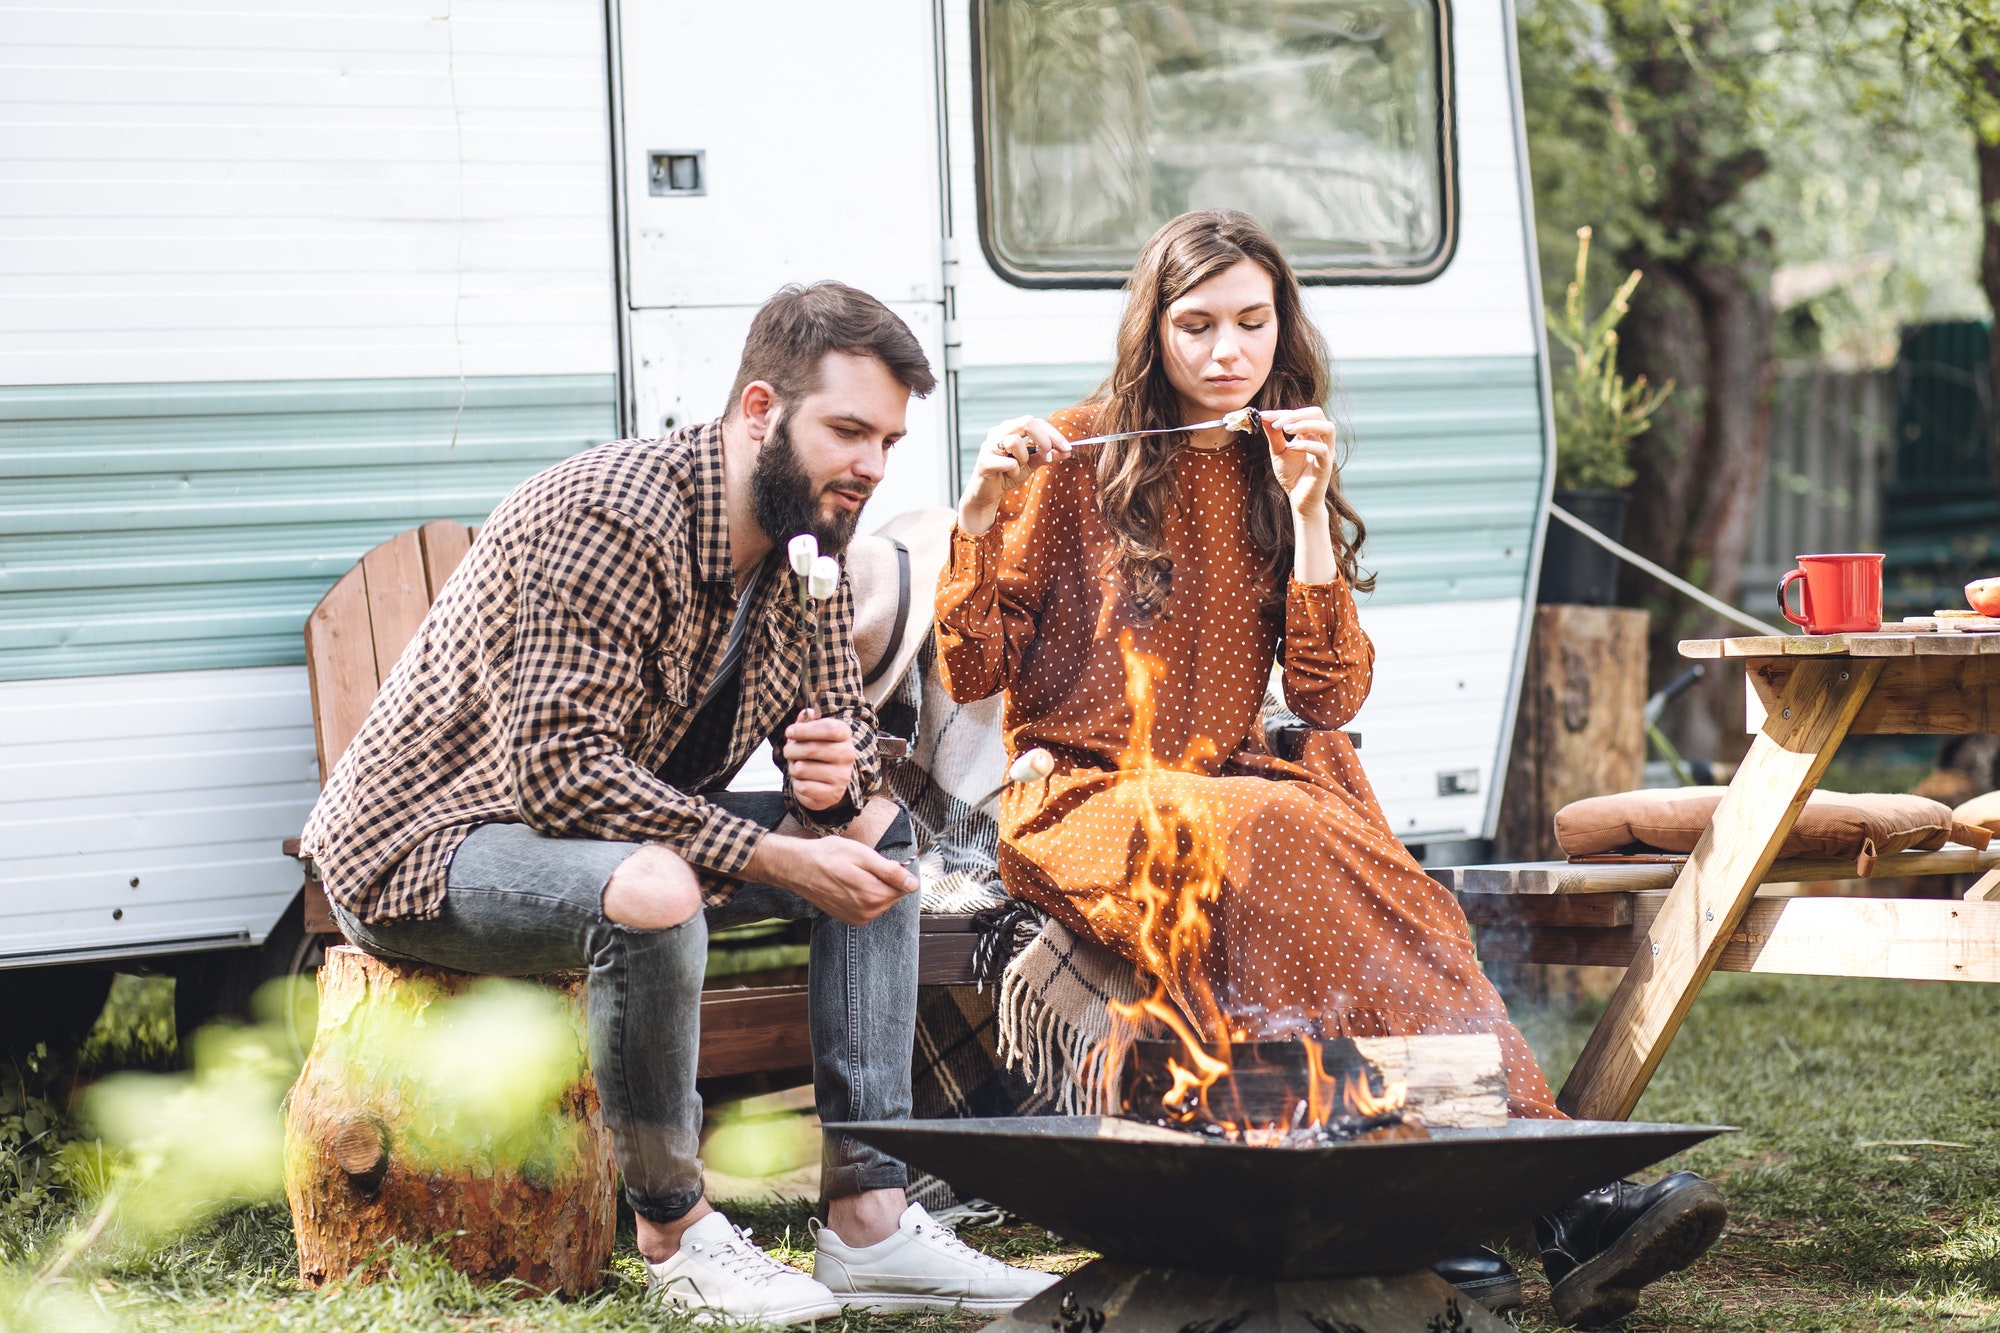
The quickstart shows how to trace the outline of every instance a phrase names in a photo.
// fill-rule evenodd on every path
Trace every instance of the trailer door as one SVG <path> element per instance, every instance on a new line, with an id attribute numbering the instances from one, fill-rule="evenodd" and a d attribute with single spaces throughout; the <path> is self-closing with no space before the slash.
<path id="1" fill-rule="evenodd" d="M 738 6 L 680 0 L 618 0 L 621 171 L 632 428 L 641 435 L 720 415 L 754 310 L 782 284 L 834 277 L 871 292 L 900 314 L 923 343 L 943 381 L 942 229 L 935 32 L 931 0 L 881 0 L 834 5 L 808 0 Z M 947 495 L 946 393 L 910 405 L 909 432 L 863 522 L 868 529 L 911 507 L 945 503 Z"/>

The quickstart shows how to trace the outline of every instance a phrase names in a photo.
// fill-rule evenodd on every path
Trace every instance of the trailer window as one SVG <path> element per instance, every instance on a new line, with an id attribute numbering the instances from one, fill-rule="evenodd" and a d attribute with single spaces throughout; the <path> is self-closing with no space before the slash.
<path id="1" fill-rule="evenodd" d="M 1101 286 L 1122 284 L 1142 242 L 1164 221 L 1188 209 L 1231 206 L 1252 212 L 1274 232 L 1305 281 L 1423 282 L 1450 260 L 1455 224 L 1446 0 L 974 0 L 979 38 L 979 159 L 981 241 L 997 271 L 1027 286 Z"/>

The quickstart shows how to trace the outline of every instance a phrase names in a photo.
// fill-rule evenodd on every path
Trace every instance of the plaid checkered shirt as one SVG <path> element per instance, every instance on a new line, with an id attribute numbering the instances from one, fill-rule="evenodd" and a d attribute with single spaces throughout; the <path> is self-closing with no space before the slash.
<path id="1" fill-rule="evenodd" d="M 333 899 L 366 923 L 436 915 L 444 901 L 449 858 L 468 832 L 484 823 L 522 823 L 550 836 L 664 844 L 698 868 L 709 904 L 727 899 L 765 831 L 694 793 L 726 783 L 762 740 L 788 725 L 804 697 L 815 617 L 801 610 L 781 538 L 755 585 L 735 711 L 698 708 L 722 661 L 737 602 L 728 533 L 720 422 L 684 428 L 663 440 L 612 442 L 571 458 L 523 482 L 498 506 L 385 681 L 360 732 L 342 755 L 307 823 L 302 844 Z M 810 830 L 827 833 L 847 824 L 879 780 L 875 727 L 852 642 L 853 596 L 844 574 L 837 594 L 825 604 L 827 651 L 816 696 L 825 713 L 848 721 L 860 753 L 847 796 L 829 811 L 807 811 L 786 791 L 791 812 Z"/>

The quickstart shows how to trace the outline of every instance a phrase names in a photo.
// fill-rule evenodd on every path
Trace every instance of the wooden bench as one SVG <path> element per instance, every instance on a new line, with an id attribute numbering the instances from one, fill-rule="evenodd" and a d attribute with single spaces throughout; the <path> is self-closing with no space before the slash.
<path id="1" fill-rule="evenodd" d="M 1884 633 L 1686 641 L 1681 652 L 1692 658 L 1746 657 L 1753 744 L 1695 850 L 1689 856 L 1457 867 L 1430 872 L 1457 895 L 1477 928 L 1483 960 L 1622 966 L 1625 975 L 1557 1100 L 1571 1114 L 1593 1118 L 1628 1117 L 1710 971 L 1725 970 L 1827 976 L 2000 982 L 2000 844 L 1982 851 L 1956 847 L 1878 857 L 1867 879 L 1978 873 L 1981 877 L 1961 899 L 1780 896 L 1766 886 L 1857 878 L 1853 861 L 1776 860 L 1776 853 L 1845 734 L 1938 734 L 2000 730 L 2000 635 Z"/>
<path id="2" fill-rule="evenodd" d="M 377 691 L 421 623 L 437 593 L 470 548 L 477 529 L 441 519 L 403 533 L 373 548 L 325 594 L 306 622 L 305 641 L 321 783 L 364 722 Z M 705 990 L 701 1006 L 698 1075 L 705 1078 L 804 1070 L 811 1066 L 807 990 L 804 984 Z M 977 935 L 969 917 L 928 915 L 923 919 L 919 958 L 920 985 L 961 985 L 973 982 L 971 963 Z M 325 896 L 308 862 L 304 901 L 306 928 L 311 934 L 338 939 Z M 287 855 L 300 854 L 296 837 L 283 844 Z"/>

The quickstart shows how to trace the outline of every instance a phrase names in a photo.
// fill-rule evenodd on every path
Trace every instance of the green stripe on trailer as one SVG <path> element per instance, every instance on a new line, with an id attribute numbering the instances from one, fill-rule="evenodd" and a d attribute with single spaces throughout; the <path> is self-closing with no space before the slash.
<path id="1" fill-rule="evenodd" d="M 1476 601 L 1524 595 L 1546 455 L 1536 361 L 1531 357 L 1345 361 L 1337 369 L 1344 401 L 1335 406 L 1353 432 L 1342 484 L 1369 528 L 1362 563 L 1380 576 L 1372 605 Z M 1025 414 L 1043 415 L 1086 398 L 1102 379 L 1106 366 L 1070 365 L 968 367 L 957 372 L 960 477 L 965 476 L 988 429 L 1002 419 Z"/>
<path id="2" fill-rule="evenodd" d="M 555 461 L 612 437 L 616 430 L 616 383 L 611 375 L 0 388 L 0 680 L 300 663 L 304 619 L 325 589 L 380 540 L 435 517 L 478 523 L 517 482 Z"/>

